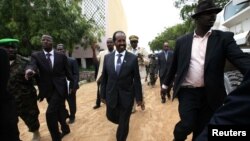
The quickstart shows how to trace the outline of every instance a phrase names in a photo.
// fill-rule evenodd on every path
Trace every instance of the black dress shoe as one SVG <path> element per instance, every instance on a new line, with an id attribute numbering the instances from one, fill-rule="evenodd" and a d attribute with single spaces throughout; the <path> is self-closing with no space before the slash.
<path id="1" fill-rule="evenodd" d="M 61 139 L 66 135 L 70 133 L 70 131 L 66 131 L 68 132 L 62 132 L 60 136 L 61 138 Z"/>
<path id="2" fill-rule="evenodd" d="M 95 109 L 97 109 L 101 107 L 100 105 L 96 105 L 92 108 Z"/>
<path id="3" fill-rule="evenodd" d="M 75 122 L 75 118 L 70 118 L 68 123 L 71 124 L 73 124 Z"/>

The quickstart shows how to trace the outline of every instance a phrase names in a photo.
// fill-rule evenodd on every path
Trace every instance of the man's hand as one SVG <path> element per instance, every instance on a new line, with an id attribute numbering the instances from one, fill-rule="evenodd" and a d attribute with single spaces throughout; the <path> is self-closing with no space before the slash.
<path id="1" fill-rule="evenodd" d="M 35 75 L 35 71 L 30 69 L 27 69 L 25 72 L 25 79 L 28 80 Z"/>
<path id="2" fill-rule="evenodd" d="M 106 104 L 106 100 L 101 98 L 101 103 L 102 101 L 105 105 Z"/>
<path id="3" fill-rule="evenodd" d="M 163 88 L 161 88 L 161 95 L 165 95 L 167 93 L 167 89 Z"/>
<path id="4" fill-rule="evenodd" d="M 141 106 L 141 110 L 145 110 L 145 105 L 144 101 L 138 101 L 137 104 L 137 106 Z"/>
<path id="5" fill-rule="evenodd" d="M 41 102 L 44 100 L 44 97 L 39 94 L 37 97 L 37 99 L 40 103 Z"/>
<path id="6" fill-rule="evenodd" d="M 165 95 L 166 94 L 168 90 L 168 86 L 167 86 L 163 84 L 161 87 L 161 95 L 164 94 Z"/>
<path id="7" fill-rule="evenodd" d="M 97 47 L 96 43 L 93 43 L 91 46 L 92 51 L 95 51 Z"/>

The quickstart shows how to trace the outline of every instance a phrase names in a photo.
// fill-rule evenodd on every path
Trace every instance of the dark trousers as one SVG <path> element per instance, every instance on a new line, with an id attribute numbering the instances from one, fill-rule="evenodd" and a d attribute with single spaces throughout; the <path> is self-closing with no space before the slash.
<path id="1" fill-rule="evenodd" d="M 59 114 L 59 120 L 58 118 L 61 127 L 61 131 L 65 133 L 69 133 L 70 131 L 70 130 L 69 126 L 66 122 L 67 117 L 69 117 L 68 111 L 67 111 L 65 103 L 64 104 L 63 108 L 64 107 L 62 110 L 62 113 Z"/>
<path id="2" fill-rule="evenodd" d="M 15 105 L 14 100 L 8 99 L 8 100 L 6 99 L 2 101 L 2 99 L 1 98 L 0 109 L 0 138 L 1 140 L 12 141 L 20 141 L 19 136 L 19 132 L 17 124 L 18 123 L 18 119 Z"/>
<path id="3" fill-rule="evenodd" d="M 69 117 L 71 119 L 75 119 L 76 109 L 76 93 L 74 93 L 70 94 L 67 98 L 67 100 L 69 107 L 70 114 Z"/>
<path id="4" fill-rule="evenodd" d="M 116 137 L 117 141 L 126 141 L 127 135 L 128 137 L 129 127 L 129 122 L 131 114 L 132 108 L 132 106 L 131 106 L 128 108 L 123 108 L 123 107 L 119 105 L 117 106 L 118 107 L 112 108 L 107 105 L 107 108 L 106 115 L 109 121 L 114 122 L 112 123 L 118 124 L 117 132 L 116 133 Z"/>
<path id="5" fill-rule="evenodd" d="M 60 122 L 62 130 L 69 130 L 69 126 L 67 125 L 66 120 L 65 98 L 60 95 L 60 94 L 55 91 L 54 91 L 52 95 L 48 98 L 47 97 L 48 105 L 46 113 L 46 117 L 47 125 L 51 135 L 53 141 L 61 141 L 61 135 L 59 131 L 59 127 L 58 122 Z"/>
<path id="6" fill-rule="evenodd" d="M 100 92 L 100 87 L 101 85 L 100 84 L 102 83 L 98 82 L 97 83 L 97 92 L 96 105 L 99 106 L 101 105 L 101 101 Z"/>
<path id="7" fill-rule="evenodd" d="M 184 141 L 191 132 L 193 132 L 193 138 L 192 140 L 194 141 L 196 137 L 200 134 L 205 126 L 209 121 L 214 111 L 212 110 L 208 104 L 206 96 L 205 89 L 203 88 L 181 88 L 179 93 L 178 94 L 179 106 L 178 111 L 179 109 L 180 120 L 175 126 L 174 132 L 174 136 L 176 141 Z"/>

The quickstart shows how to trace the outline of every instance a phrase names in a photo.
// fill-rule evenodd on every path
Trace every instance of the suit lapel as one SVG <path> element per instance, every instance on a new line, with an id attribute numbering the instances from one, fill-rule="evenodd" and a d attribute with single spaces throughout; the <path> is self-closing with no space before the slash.
<path id="1" fill-rule="evenodd" d="M 186 38 L 186 46 L 184 52 L 185 57 L 186 55 L 185 61 L 186 59 L 186 65 L 189 65 L 191 57 L 192 50 L 192 46 L 193 38 L 194 33 L 192 33 L 188 34 L 188 36 Z"/>
<path id="2" fill-rule="evenodd" d="M 121 65 L 121 67 L 119 75 L 122 73 L 123 69 L 126 65 L 128 58 L 129 60 L 128 53 L 127 51 L 126 51 L 123 61 Z"/>
<path id="3" fill-rule="evenodd" d="M 168 54 L 166 64 L 170 64 L 168 63 L 172 64 L 169 62 L 171 62 L 171 58 L 173 54 L 169 51 Z"/>
<path id="4" fill-rule="evenodd" d="M 111 70 L 113 71 L 111 72 L 116 74 L 115 67 L 115 53 L 114 51 L 111 55 L 110 60 L 107 62 L 111 62 L 109 64 L 111 65 L 109 65 L 112 69 Z"/>
<path id="5" fill-rule="evenodd" d="M 58 57 L 59 57 L 57 53 L 54 51 L 54 62 L 52 70 L 54 70 L 54 69 L 57 65 Z"/>
<path id="6" fill-rule="evenodd" d="M 213 33 L 209 36 L 207 44 L 206 54 L 205 58 L 205 62 L 204 71 L 206 69 L 209 62 L 212 57 L 213 53 L 211 52 L 213 52 L 215 47 L 216 47 L 217 39 L 219 38 L 215 38 L 216 36 L 216 32 L 214 31 L 211 32 Z"/>
<path id="7" fill-rule="evenodd" d="M 45 68 L 49 70 L 50 71 L 51 71 L 48 61 L 46 58 L 46 57 L 43 51 L 41 51 L 39 55 L 42 61 L 46 67 Z"/>
<path id="8" fill-rule="evenodd" d="M 162 51 L 161 56 L 165 63 L 167 63 L 166 56 L 165 58 L 165 53 L 166 52 Z"/>

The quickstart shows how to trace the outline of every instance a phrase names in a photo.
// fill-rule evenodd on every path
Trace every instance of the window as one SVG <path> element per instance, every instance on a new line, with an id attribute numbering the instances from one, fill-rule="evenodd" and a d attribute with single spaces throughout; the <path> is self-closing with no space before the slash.
<path id="1" fill-rule="evenodd" d="M 227 20 L 244 9 L 249 6 L 249 2 L 244 3 L 237 5 L 233 5 L 233 4 L 232 0 L 230 3 L 225 6 L 224 17 L 225 22 Z"/>

